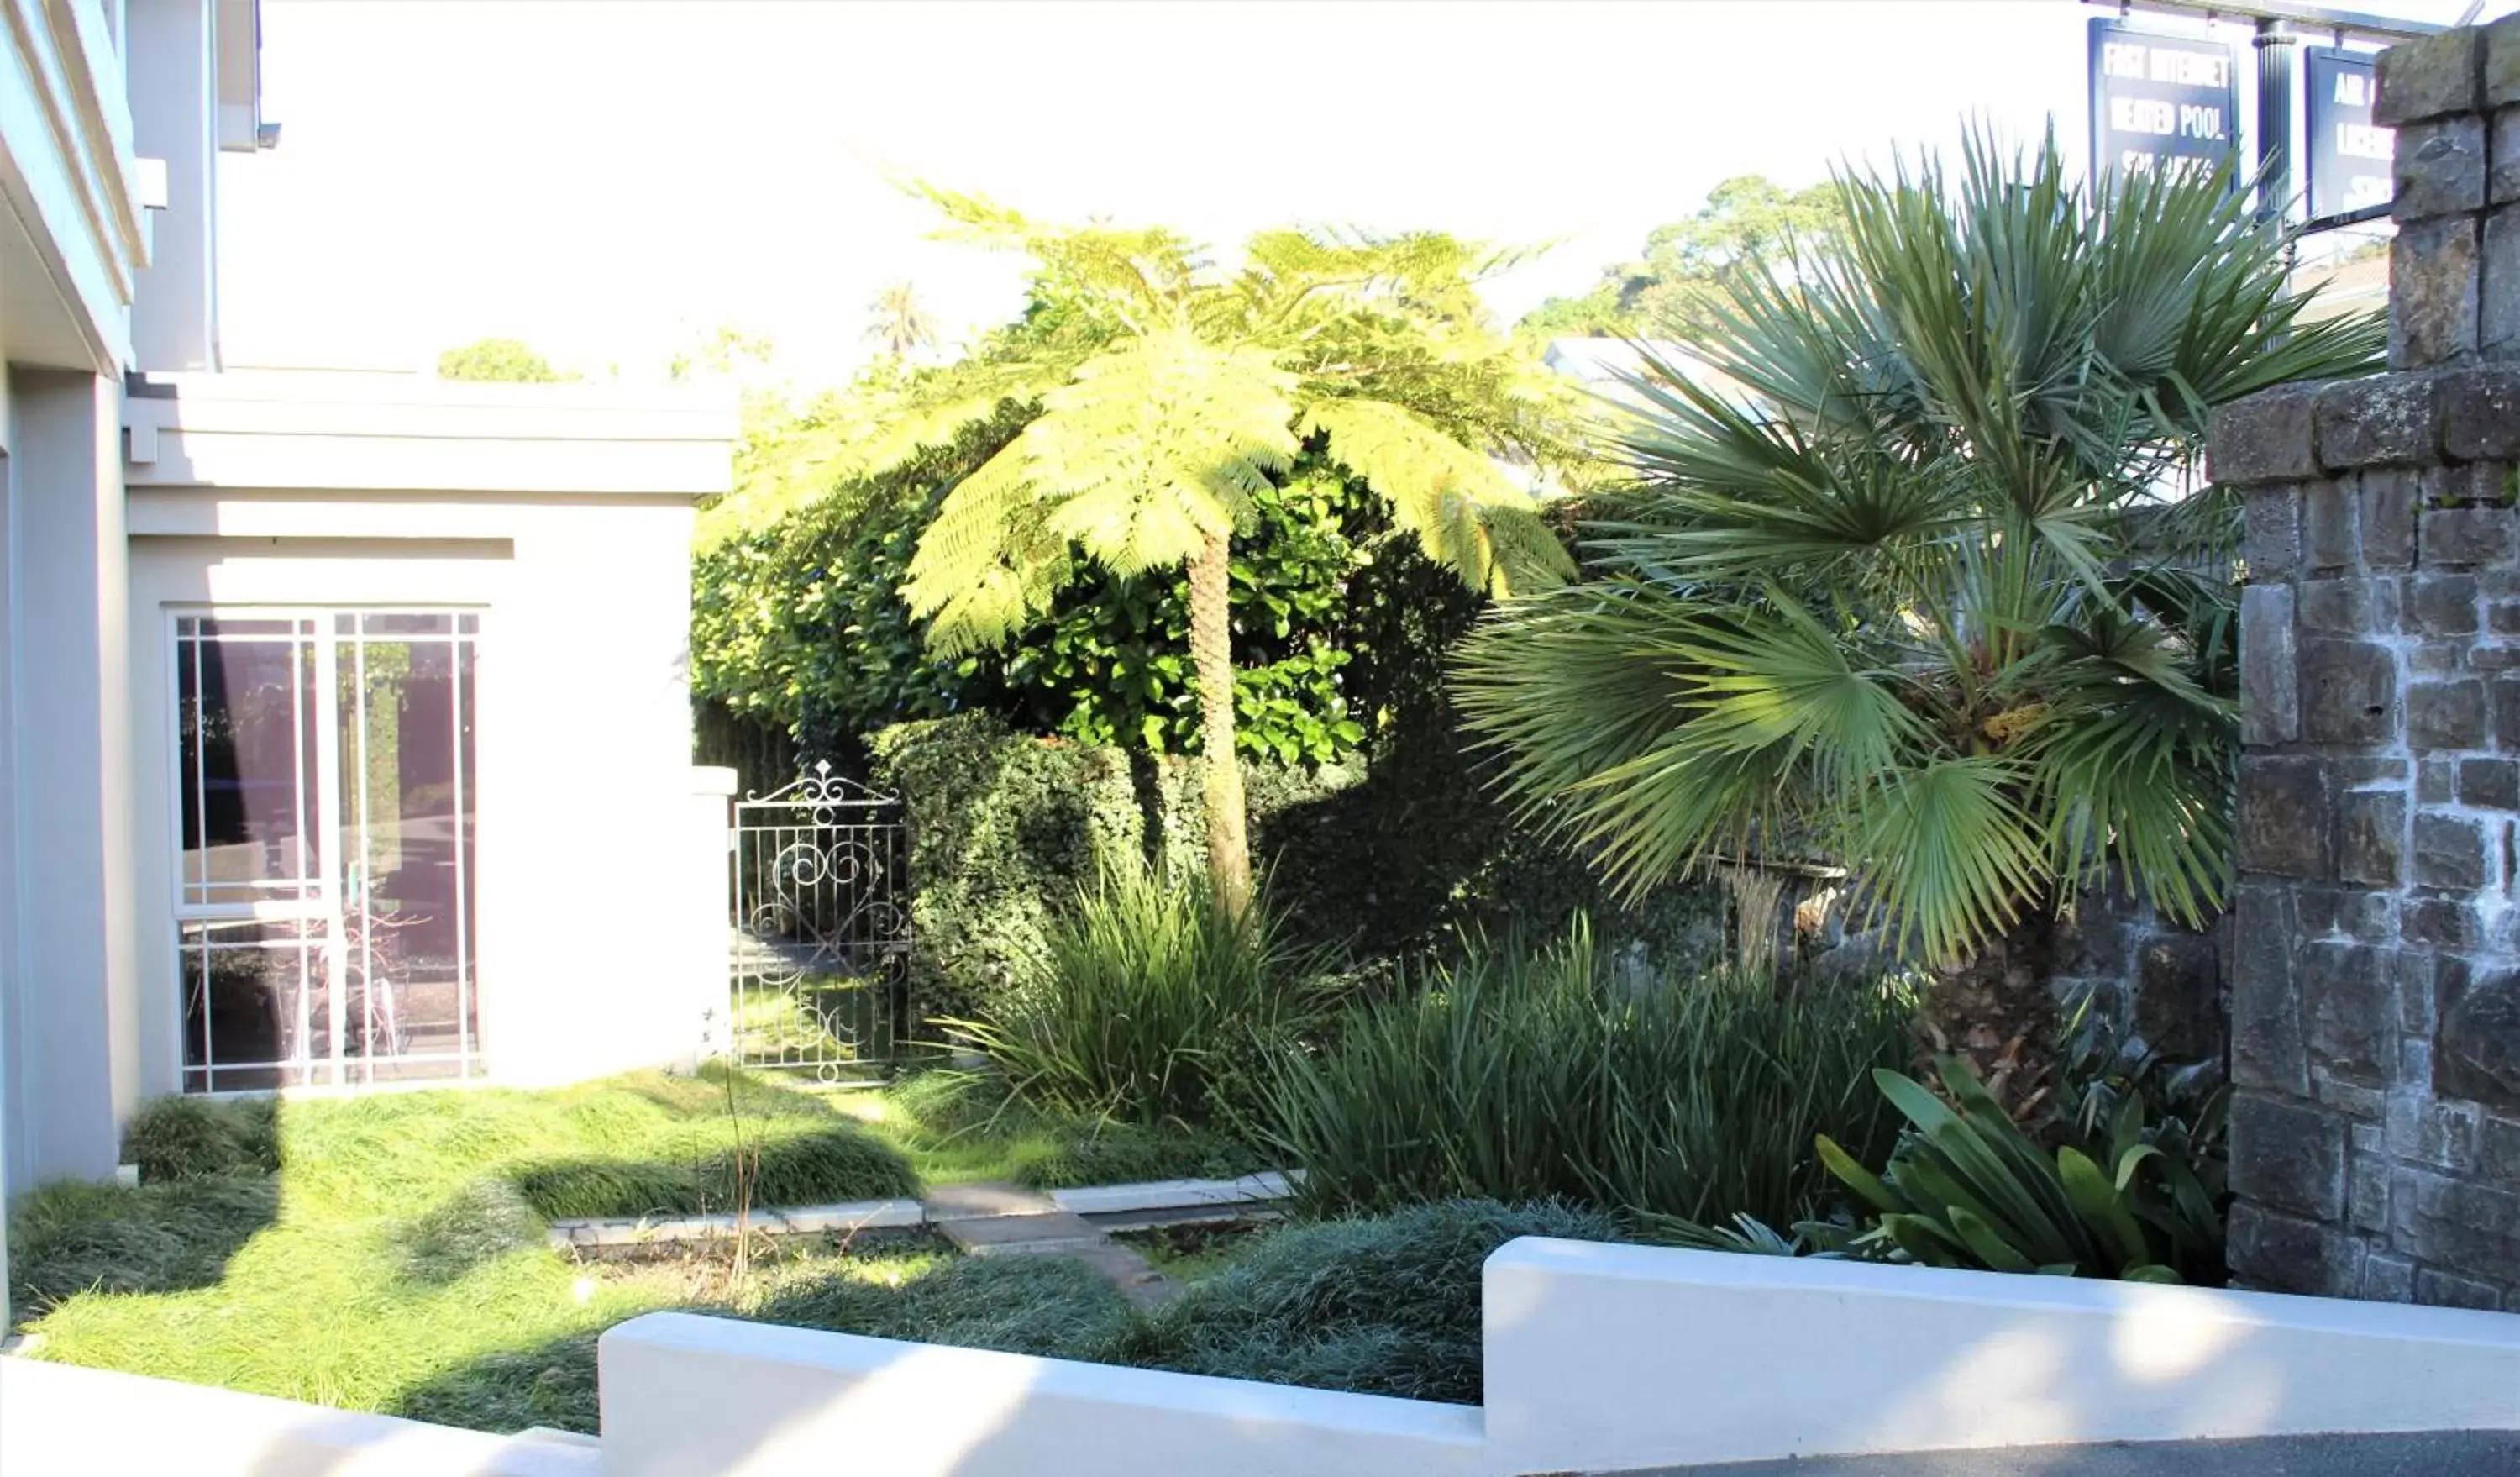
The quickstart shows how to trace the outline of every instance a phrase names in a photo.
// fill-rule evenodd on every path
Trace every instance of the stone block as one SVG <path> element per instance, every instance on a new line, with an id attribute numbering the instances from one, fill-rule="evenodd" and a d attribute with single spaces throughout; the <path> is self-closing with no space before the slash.
<path id="1" fill-rule="evenodd" d="M 2250 585 L 2241 590 L 2240 654 L 2242 742 L 2254 744 L 2289 743 L 2298 738 L 2300 729 L 2294 631 L 2294 589 L 2285 585 Z"/>
<path id="2" fill-rule="evenodd" d="M 2400 950 L 2398 993 L 2401 1030 L 2428 1040 L 2434 1029 L 2436 993 L 2445 988 L 2454 988 L 2466 978 L 2464 962 L 2455 956 L 2438 955 L 2427 950 L 2410 948 Z"/>
<path id="3" fill-rule="evenodd" d="M 2376 63 L 2377 95 L 2373 107 L 2374 121 L 2390 128 L 2445 114 L 2478 112 L 2484 105 L 2486 53 L 2483 30 L 2465 26 L 2395 45 L 2380 53 Z"/>
<path id="4" fill-rule="evenodd" d="M 2477 581 L 2471 576 L 2452 574 L 2427 574 L 2410 581 L 2411 591 L 2408 604 L 2414 629 L 2424 635 L 2439 636 L 2472 635 L 2479 629 Z"/>
<path id="5" fill-rule="evenodd" d="M 2416 801 L 2422 804 L 2447 805 L 2454 802 L 2457 760 L 2449 758 L 2426 758 L 2419 761 L 2415 790 Z"/>
<path id="6" fill-rule="evenodd" d="M 2478 230 L 2476 276 L 2477 303 L 2477 346 L 2480 357 L 2488 361 L 2520 359 L 2520 205 L 2497 206 L 2482 217 Z"/>
<path id="7" fill-rule="evenodd" d="M 2400 1167 L 2391 1187 L 2394 1246 L 2423 1264 L 2508 1280 L 2520 1279 L 2520 1191 L 2432 1171 Z"/>
<path id="8" fill-rule="evenodd" d="M 2419 750 L 2458 750 L 2483 748 L 2487 745 L 2486 688 L 2480 679 L 2466 678 L 2414 684 L 2408 688 L 2407 703 L 2407 734 L 2409 744 Z"/>
<path id="9" fill-rule="evenodd" d="M 2355 1296 L 2364 1300 L 2405 1304 L 2413 1301 L 2414 1265 L 2408 1258 L 2372 1251 L 2365 1256 L 2362 1266 L 2362 1281 Z"/>
<path id="10" fill-rule="evenodd" d="M 2386 1160 L 2357 1154 L 2351 1161 L 2348 1174 L 2347 1214 L 2350 1225 L 2361 1231 L 2386 1232 L 2390 1223 L 2389 1194 L 2391 1172 Z"/>
<path id="11" fill-rule="evenodd" d="M 2413 1302 L 2426 1306 L 2471 1309 L 2489 1312 L 2498 1311 L 2501 1305 L 2498 1287 L 2473 1278 L 2459 1276 L 2431 1268 L 2421 1268 L 2415 1274 Z"/>
<path id="12" fill-rule="evenodd" d="M 2230 922 L 2232 958 L 2230 989 L 2232 1076 L 2235 1086 L 2306 1096 L 2310 1089 L 2307 1052 L 2301 1028 L 2295 952 L 2301 932 L 2295 896 L 2287 885 L 2243 883 L 2236 889 Z"/>
<path id="13" fill-rule="evenodd" d="M 2395 184 L 2392 216 L 2402 223 L 2482 209 L 2487 202 L 2488 152 L 2486 118 L 2472 112 L 2446 115 L 2408 124 L 2397 132 L 2394 157 Z"/>
<path id="14" fill-rule="evenodd" d="M 2486 1117 L 2482 1120 L 2479 1139 L 2479 1171 L 2490 1180 L 2504 1184 L 2520 1184 L 2520 1118 Z"/>
<path id="15" fill-rule="evenodd" d="M 2507 968 L 2456 984 L 2441 998 L 2433 1062 L 2433 1087 L 2440 1096 L 2477 1103 L 2490 1112 L 2520 1116 L 2520 973 Z"/>
<path id="16" fill-rule="evenodd" d="M 2337 875 L 2344 881 L 2393 888 L 2402 885 L 2408 808 L 2405 791 L 2396 789 L 2352 790 L 2338 797 L 2336 821 Z"/>
<path id="17" fill-rule="evenodd" d="M 2482 76 L 2481 103 L 2495 109 L 2520 100 L 2520 19 L 2507 17 L 2482 28 Z"/>
<path id="18" fill-rule="evenodd" d="M 2209 474 L 2215 481 L 2243 487 L 2318 477 L 2320 471 L 2314 439 L 2314 407 L 2321 386 L 2311 382 L 2281 386 L 2214 408 L 2209 419 L 2208 453 Z"/>
<path id="19" fill-rule="evenodd" d="M 2455 891 L 2474 891 L 2486 885 L 2498 870 L 2489 849 L 2495 842 L 2479 820 L 2455 814 L 2418 813 L 2412 828 L 2412 873 L 2415 884 Z"/>
<path id="20" fill-rule="evenodd" d="M 2456 787 L 2458 802 L 2463 805 L 2486 809 L 2520 810 L 2520 761 L 2505 759 L 2466 759 L 2459 762 Z"/>
<path id="21" fill-rule="evenodd" d="M 2313 1060 L 2350 1079 L 2377 1083 L 2394 1063 L 2394 969 L 2388 958 L 2369 946 L 2315 941 L 2301 946 L 2298 964 L 2301 996 Z"/>
<path id="22" fill-rule="evenodd" d="M 2379 1088 L 2348 1079 L 2324 1068 L 2313 1068 L 2313 1099 L 2322 1106 L 2331 1108 L 2347 1121 L 2349 1126 L 2349 1147 L 2359 1154 L 2365 1138 L 2365 1130 L 2377 1131 L 2385 1115 L 2386 1096 Z"/>
<path id="23" fill-rule="evenodd" d="M 2300 629 L 2310 634 L 2343 636 L 2394 633 L 2400 626 L 2400 600 L 2397 580 L 2359 577 L 2307 580 L 2294 588 L 2296 616 Z"/>
<path id="24" fill-rule="evenodd" d="M 2445 449 L 2450 456 L 2465 461 L 2506 459 L 2520 454 L 2520 367 L 2491 365 L 2451 371 L 2442 376 L 2438 385 Z"/>
<path id="25" fill-rule="evenodd" d="M 2482 934 L 2471 907 L 2464 898 L 2423 897 L 2409 899 L 2401 910 L 2401 928 L 2404 939 L 2409 944 L 2461 951 L 2475 947 Z"/>
<path id="26" fill-rule="evenodd" d="M 2302 495 L 2302 540 L 2304 574 L 2332 574 L 2350 569 L 2359 562 L 2360 553 L 2356 523 L 2357 500 L 2353 490 L 2340 480 L 2323 480 L 2305 485 Z"/>
<path id="27" fill-rule="evenodd" d="M 2342 1120 L 2314 1106 L 2255 1093 L 2238 1094 L 2230 1109 L 2230 1160 L 2235 1178 L 2247 1181 L 2233 1188 L 2272 1209 L 2325 1221 L 2337 1221 L 2343 1214 L 2345 1191 L 2345 1128 Z"/>
<path id="28" fill-rule="evenodd" d="M 2203 1058 L 2221 1055 L 2223 1045 L 2221 975 L 2217 943 L 2211 934 L 2177 932 L 2154 937 L 2138 952 L 2134 1015 L 2135 1029 L 2154 1048 L 2175 1056 Z"/>
<path id="29" fill-rule="evenodd" d="M 2313 409 L 2318 455 L 2330 471 L 2377 466 L 2430 466 L 2439 458 L 2440 435 L 2436 388 L 2431 379 L 2421 375 L 2394 374 L 2331 382 L 2319 388 Z"/>
<path id="30" fill-rule="evenodd" d="M 2393 945 L 2398 939 L 2398 909 L 2396 893 L 2348 887 L 2336 891 L 2330 931 L 2357 942 Z"/>
<path id="31" fill-rule="evenodd" d="M 2511 557 L 2513 513 L 2509 507 L 2426 508 L 2420 517 L 2421 563 L 2426 567 L 2460 568 L 2498 562 Z"/>
<path id="32" fill-rule="evenodd" d="M 2247 578 L 2253 582 L 2279 582 L 2293 578 L 2300 560 L 2299 511 L 2300 489 L 2287 483 L 2251 487 L 2243 496 L 2244 525 L 2243 556 L 2247 565 Z M 2308 397 L 2302 397 L 2304 461 L 2309 461 Z"/>
<path id="33" fill-rule="evenodd" d="M 2395 738 L 2399 722 L 2396 659 L 2387 648 L 2369 643 L 2316 638 L 2300 642 L 2296 677 L 2302 707 L 2302 735 L 2312 742 L 2345 745 L 2381 745 Z"/>
<path id="34" fill-rule="evenodd" d="M 2228 1221 L 2228 1262 L 2235 1280 L 2250 1287 L 2318 1295 L 2343 1295 L 2361 1284 L 2362 1243 L 2340 1230 L 2263 1209 L 2245 1199 L 2233 1205 Z"/>
<path id="35" fill-rule="evenodd" d="M 2482 277 L 2480 224 L 2473 215 L 2451 215 L 2414 222 L 2402 227 L 2391 251 L 2388 363 L 2393 371 L 2413 371 L 2471 360 L 2479 353 Z M 2330 455 L 2322 438 L 2321 456 L 2330 468 L 2343 464 Z"/>
<path id="36" fill-rule="evenodd" d="M 2388 1099 L 2384 1126 L 2386 1148 L 2393 1157 L 2427 1167 L 2460 1173 L 2471 1171 L 2477 1163 L 2479 1114 L 2473 1104 L 2439 1102 L 2419 1091 L 2400 1091 Z"/>
<path id="37" fill-rule="evenodd" d="M 2236 836 L 2238 863 L 2243 872 L 2323 880 L 2332 874 L 2329 859 L 2329 789 L 2324 767 L 2318 757 L 2251 754 L 2243 756 L 2237 795 Z"/>
<path id="38" fill-rule="evenodd" d="M 2407 672 L 2410 679 L 2447 679 L 2465 675 L 2470 651 L 2469 643 L 2457 637 L 2417 642 L 2404 652 Z"/>
<path id="39" fill-rule="evenodd" d="M 2492 113 L 2490 122 L 2488 199 L 2490 205 L 2520 201 L 2520 107 L 2503 107 Z"/>
<path id="40" fill-rule="evenodd" d="M 2365 568 L 2375 570 L 2412 568 L 2415 556 L 2415 518 L 2421 499 L 2421 478 L 2416 472 L 2396 469 L 2369 469 L 2355 476 L 2358 493 L 2362 558 Z"/>

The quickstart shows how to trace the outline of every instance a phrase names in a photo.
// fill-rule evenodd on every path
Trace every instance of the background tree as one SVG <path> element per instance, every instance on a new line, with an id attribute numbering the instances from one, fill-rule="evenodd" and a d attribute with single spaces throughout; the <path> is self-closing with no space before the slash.
<path id="1" fill-rule="evenodd" d="M 1512 456 L 1534 470 L 1576 460 L 1561 407 L 1523 360 L 1487 330 L 1473 285 L 1513 259 L 1434 233 L 1383 238 L 1275 230 L 1251 238 L 1240 269 L 1225 273 L 1170 231 L 1040 226 L 983 200 L 928 191 L 962 236 L 1029 253 L 1037 265 L 1024 332 L 1004 336 L 956 380 L 968 398 L 938 413 L 955 424 L 1005 398 L 1039 399 L 1041 415 L 946 496 L 913 558 L 903 595 L 948 657 L 999 644 L 1041 612 L 1087 563 L 1124 580 L 1180 567 L 1186 571 L 1211 874 L 1219 907 L 1239 912 L 1250 889 L 1242 789 L 1236 749 L 1231 545 L 1304 453 L 1321 455 L 1377 495 L 1425 555 L 1475 588 L 1498 594 L 1553 582 L 1569 569 L 1560 543 L 1500 459 Z"/>
<path id="2" fill-rule="evenodd" d="M 1516 329 L 1520 337 L 1611 336 L 1693 338 L 1703 325 L 1706 306 L 1717 298 L 1725 275 L 1755 259 L 1778 264 L 1796 254 L 1822 251 L 1843 235 L 1845 222 L 1839 191 L 1825 182 L 1791 191 L 1758 174 L 1728 178 L 1709 190 L 1705 204 L 1686 219 L 1657 227 L 1648 235 L 1642 258 L 1605 268 L 1600 284 L 1582 296 L 1551 298 L 1525 316 Z"/>
<path id="3" fill-rule="evenodd" d="M 933 319 L 918 300 L 914 285 L 905 281 L 885 287 L 869 305 L 870 322 L 864 336 L 889 358 L 903 359 L 921 350 L 934 348 L 938 337 Z"/>
<path id="4" fill-rule="evenodd" d="M 1839 182 L 1844 230 L 1791 270 L 1760 262 L 1721 275 L 1693 349 L 1748 390 L 1734 401 L 1658 365 L 1624 450 L 1639 486 L 1595 533 L 1592 581 L 1507 606 L 1464 645 L 1458 695 L 1525 803 L 1591 846 L 1630 888 L 1747 853 L 1815 852 L 1849 866 L 1899 953 L 1944 966 L 1930 1017 L 1985 1070 L 2044 1053 L 2053 1040 L 2043 943 L 2055 913 L 2112 874 L 2173 918 L 2196 924 L 2225 898 L 2236 750 L 2234 543 L 2229 501 L 2209 491 L 2187 496 L 2209 407 L 2288 380 L 2374 369 L 2384 334 L 2375 314 L 2311 322 L 2308 295 L 2287 289 L 2283 233 L 2252 218 L 2229 178 L 2133 177 L 2096 200 L 2067 176 L 2052 140 L 2026 163 L 1973 139 L 1953 172 L 1932 161 Z"/>
<path id="5" fill-rule="evenodd" d="M 448 380 L 517 382 L 560 382 L 568 378 L 555 371 L 546 358 L 521 339 L 487 337 L 441 352 L 436 365 L 437 378 Z"/>

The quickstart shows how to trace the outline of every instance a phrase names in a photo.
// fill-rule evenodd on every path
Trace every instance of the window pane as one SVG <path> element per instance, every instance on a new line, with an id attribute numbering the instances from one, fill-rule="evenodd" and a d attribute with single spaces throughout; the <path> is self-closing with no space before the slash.
<path id="1" fill-rule="evenodd" d="M 179 753 L 186 898 L 195 904 L 235 903 L 310 895 L 322 869 L 314 830 L 316 713 L 315 651 L 311 640 L 237 640 L 210 636 L 178 641 Z"/>
<path id="2" fill-rule="evenodd" d="M 186 1004 L 186 1064 L 188 1085 L 206 1091 L 239 1091 L 302 1085 L 315 1077 L 312 1069 L 332 1056 L 323 924 L 311 921 L 213 920 L 178 924 L 178 958 Z"/>

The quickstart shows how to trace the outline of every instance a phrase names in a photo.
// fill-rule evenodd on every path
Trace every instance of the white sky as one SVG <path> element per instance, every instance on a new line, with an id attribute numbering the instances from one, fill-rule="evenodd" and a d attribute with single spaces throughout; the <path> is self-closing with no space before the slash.
<path id="1" fill-rule="evenodd" d="M 869 299 L 906 278 L 952 335 L 1008 319 L 1019 304 L 1019 266 L 996 254 L 928 240 L 929 212 L 886 183 L 889 172 L 990 195 L 1038 216 L 1168 224 L 1224 247 L 1257 227 L 1308 220 L 1560 245 L 1489 293 L 1508 319 L 1551 293 L 1579 291 L 1725 177 L 1753 172 L 1806 184 L 1847 154 L 1955 138 L 1968 115 L 2031 138 L 2052 112 L 2069 150 L 2085 148 L 2086 22 L 2109 12 L 2071 0 L 1538 3 L 949 3 L 263 0 L 265 116 L 285 126 L 276 152 L 221 158 L 223 336 L 231 364 L 405 369 L 486 334 L 525 337 L 567 369 L 653 380 L 676 348 L 723 323 L 773 338 L 782 372 L 803 384 L 835 381 L 863 357 Z M 2363 0 L 2348 8 L 2452 20 L 2459 0 Z"/>

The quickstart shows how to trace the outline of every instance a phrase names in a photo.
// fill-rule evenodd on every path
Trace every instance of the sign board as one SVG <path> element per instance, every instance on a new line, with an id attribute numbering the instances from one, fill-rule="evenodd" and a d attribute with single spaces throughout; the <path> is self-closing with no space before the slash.
<path id="1" fill-rule="evenodd" d="M 2373 125 L 2372 108 L 2375 89 L 2374 53 L 2310 47 L 2304 54 L 2307 186 L 2310 217 L 2319 219 L 2388 204 L 2393 197 L 2394 130 Z"/>
<path id="2" fill-rule="evenodd" d="M 2090 22 L 2090 87 L 2094 174 L 2161 169 L 2212 170 L 2233 157 L 2238 147 L 2239 98 L 2235 47 L 2226 42 L 2144 30 L 2113 18 Z"/>

